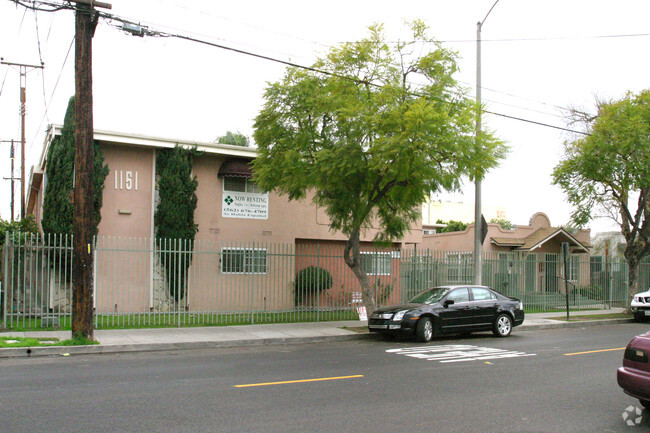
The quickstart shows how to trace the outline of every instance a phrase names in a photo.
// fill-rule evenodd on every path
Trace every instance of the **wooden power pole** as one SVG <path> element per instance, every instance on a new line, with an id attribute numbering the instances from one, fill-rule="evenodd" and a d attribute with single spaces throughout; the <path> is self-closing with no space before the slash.
<path id="1" fill-rule="evenodd" d="M 25 132 L 26 128 L 25 124 L 26 110 L 26 85 L 28 68 L 33 69 L 43 69 L 45 64 L 37 65 L 33 65 L 17 63 L 5 61 L 2 57 L 0 60 L 0 64 L 19 67 L 20 75 L 20 105 L 21 127 L 21 167 L 20 165 L 21 173 L 20 179 L 21 181 L 21 206 L 20 219 L 24 218 L 26 206 L 25 199 L 26 190 L 25 167 Z M 11 220 L 13 221 L 15 217 L 13 206 L 13 181 L 14 183 L 13 164 L 11 177 L 12 181 L 12 216 Z M 12 144 L 12 165 L 13 163 L 13 142 Z"/>
<path id="2" fill-rule="evenodd" d="M 74 189 L 73 268 L 72 272 L 73 292 L 72 337 L 94 339 L 93 330 L 93 254 L 94 218 L 94 152 L 92 78 L 92 40 L 97 23 L 98 15 L 93 6 L 110 8 L 110 5 L 89 0 L 77 0 L 75 20 L 76 31 L 75 42 L 75 126 Z"/>

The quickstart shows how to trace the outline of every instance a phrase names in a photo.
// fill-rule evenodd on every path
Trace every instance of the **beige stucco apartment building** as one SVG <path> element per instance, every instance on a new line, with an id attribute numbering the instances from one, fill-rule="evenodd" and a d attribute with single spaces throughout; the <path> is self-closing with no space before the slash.
<path id="1" fill-rule="evenodd" d="M 248 164 L 256 155 L 256 149 L 215 143 L 204 143 L 95 130 L 95 138 L 101 145 L 109 173 L 105 182 L 95 261 L 96 312 L 131 313 L 165 310 L 173 302 L 165 289 L 165 279 L 155 245 L 154 214 L 157 197 L 155 173 L 157 151 L 176 146 L 194 146 L 203 154 L 195 158 L 193 172 L 198 182 L 195 222 L 198 226 L 185 293 L 179 302 L 187 311 L 246 310 L 264 311 L 290 309 L 296 306 L 293 283 L 297 272 L 309 265 L 327 269 L 333 277 L 331 288 L 301 301 L 322 307 L 346 306 L 358 299 L 359 286 L 353 274 L 341 260 L 346 236 L 330 229 L 327 214 L 309 200 L 289 201 L 286 197 L 259 191 L 253 182 Z M 370 228 L 362 234 L 362 257 L 365 268 L 383 303 L 398 302 L 408 293 L 434 283 L 472 283 L 459 277 L 473 251 L 473 223 L 463 232 L 423 235 L 422 221 L 416 221 L 408 233 L 388 248 L 376 248 L 372 243 L 378 228 Z M 589 230 L 570 233 L 564 229 L 552 227 L 545 214 L 534 215 L 529 226 L 518 226 L 515 230 L 505 231 L 490 223 L 483 249 L 486 253 L 518 253 L 529 258 L 524 272 L 531 291 L 545 290 L 544 277 L 560 275 L 561 269 L 548 269 L 543 255 L 559 253 L 563 242 L 569 242 L 572 254 L 588 254 Z M 47 186 L 47 152 L 50 145 L 61 133 L 61 126 L 50 126 L 40 163 L 32 169 L 28 197 L 28 212 L 34 214 L 39 223 L 42 215 L 43 194 Z M 438 277 L 421 279 L 420 260 L 405 260 L 431 250 L 442 259 Z M 61 299 L 67 299 L 69 288 L 50 281 L 50 310 Z"/>
<path id="2" fill-rule="evenodd" d="M 193 172 L 198 182 L 195 221 L 198 227 L 189 277 L 187 297 L 182 301 L 190 307 L 217 302 L 245 308 L 253 303 L 263 307 L 293 306 L 292 282 L 297 271 L 311 265 L 328 269 L 333 277 L 332 289 L 324 296 L 323 303 L 346 299 L 359 290 L 354 276 L 341 260 L 346 237 L 341 233 L 330 230 L 327 214 L 309 200 L 291 201 L 273 192 L 267 193 L 259 191 L 253 182 L 248 164 L 257 154 L 254 148 L 212 143 L 203 143 L 96 130 L 94 136 L 101 146 L 109 172 L 105 182 L 101 220 L 98 230 L 98 250 L 114 251 L 125 248 L 120 256 L 128 256 L 124 242 L 139 243 L 136 249 L 153 248 L 156 187 L 155 171 L 157 150 L 177 146 L 194 146 L 203 153 L 194 160 Z M 146 310 L 165 303 L 161 282 L 163 278 L 152 252 L 150 259 L 132 258 L 121 264 L 120 272 L 115 271 L 116 255 L 102 254 L 96 258 L 96 285 L 119 286 L 129 300 L 126 307 L 109 295 L 106 300 L 97 294 L 98 309 L 127 310 Z M 399 251 L 407 246 L 421 243 L 422 231 L 418 220 L 410 232 L 387 249 L 377 250 L 371 242 L 377 232 L 375 227 L 363 232 L 362 248 L 373 283 L 396 286 L 399 278 Z M 28 210 L 40 222 L 42 215 L 43 194 L 47 186 L 47 151 L 53 140 L 62 133 L 60 125 L 49 128 L 40 164 L 32 169 L 30 191 L 28 197 Z M 249 286 L 252 274 L 258 287 L 267 280 L 268 293 L 260 289 L 251 300 L 249 296 L 232 296 L 236 287 Z M 287 266 L 287 256 L 296 258 Z M 108 246 L 113 241 L 121 244 Z"/>
<path id="3" fill-rule="evenodd" d="M 178 145 L 186 147 L 194 146 L 204 154 L 195 159 L 193 173 L 198 181 L 197 197 L 198 203 L 195 215 L 195 223 L 199 225 L 196 239 L 206 240 L 280 242 L 294 242 L 298 239 L 341 241 L 346 239 L 342 234 L 330 230 L 327 216 L 323 210 L 315 207 L 309 199 L 291 202 L 275 193 L 263 193 L 257 190 L 251 180 L 251 171 L 245 166 L 257 155 L 254 148 L 214 143 L 203 143 L 96 130 L 94 136 L 100 143 L 110 171 L 106 179 L 103 199 L 102 218 L 99 228 L 99 234 L 105 236 L 127 236 L 154 237 L 153 216 L 156 197 L 155 184 L 156 151 Z M 32 183 L 28 197 L 28 209 L 40 222 L 43 192 L 46 187 L 47 151 L 52 140 L 61 133 L 61 126 L 52 126 L 49 131 L 39 166 L 32 169 Z M 413 228 L 398 244 L 421 242 L 421 231 L 419 221 Z M 377 230 L 371 229 L 364 233 L 364 241 L 371 241 Z"/>

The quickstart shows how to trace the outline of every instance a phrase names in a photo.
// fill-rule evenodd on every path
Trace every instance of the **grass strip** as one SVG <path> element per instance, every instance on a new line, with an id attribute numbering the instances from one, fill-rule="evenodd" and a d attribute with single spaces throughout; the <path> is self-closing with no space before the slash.
<path id="1" fill-rule="evenodd" d="M 591 320 L 596 320 L 619 319 L 619 318 L 626 319 L 631 319 L 634 317 L 630 314 L 622 313 L 612 313 L 610 314 L 581 315 L 574 315 L 569 317 L 570 322 L 578 321 Z M 566 314 L 565 316 L 549 317 L 547 318 L 551 320 L 563 321 L 567 321 Z"/>
<path id="2" fill-rule="evenodd" d="M 71 346 L 95 345 L 100 344 L 96 341 L 83 338 L 73 338 L 64 340 L 60 340 L 57 338 L 46 338 L 24 337 L 17 337 L 10 336 L 6 337 L 0 337 L 0 348 L 10 348 L 33 347 Z"/>

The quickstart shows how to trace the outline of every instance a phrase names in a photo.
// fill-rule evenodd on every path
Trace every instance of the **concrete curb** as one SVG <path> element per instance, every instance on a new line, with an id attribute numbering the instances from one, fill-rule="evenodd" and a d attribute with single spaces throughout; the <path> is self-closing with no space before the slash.
<path id="1" fill-rule="evenodd" d="M 195 350 L 215 348 L 224 348 L 296 344 L 315 343 L 323 343 L 377 338 L 376 334 L 364 333 L 333 336 L 297 337 L 254 339 L 223 341 L 201 341 L 166 343 L 118 344 L 79 346 L 58 346 L 38 347 L 0 348 L 0 358 L 26 358 L 56 356 L 64 356 L 98 354 L 107 354 L 163 351 L 186 350 Z"/>
<path id="2" fill-rule="evenodd" d="M 290 337 L 210 341 L 199 341 L 164 343 L 121 344 L 105 344 L 85 346 L 59 346 L 37 347 L 5 348 L 0 349 L 0 359 L 7 358 L 20 358 L 60 356 L 128 353 L 185 350 L 195 350 L 217 348 L 231 348 L 236 347 L 322 343 L 382 338 L 379 334 L 363 332 L 343 335 L 303 337 Z M 567 328 L 578 328 L 591 326 L 633 323 L 633 319 L 599 319 L 572 322 L 554 321 L 556 323 L 547 323 L 530 325 L 513 328 L 513 332 L 523 332 L 537 330 Z"/>
<path id="3" fill-rule="evenodd" d="M 573 322 L 558 321 L 555 323 L 547 323 L 514 328 L 513 332 L 517 331 L 521 332 L 526 331 L 565 328 L 576 328 L 603 325 L 608 325 L 628 323 L 634 323 L 634 319 L 621 318 L 623 319 L 601 319 L 577 321 Z"/>

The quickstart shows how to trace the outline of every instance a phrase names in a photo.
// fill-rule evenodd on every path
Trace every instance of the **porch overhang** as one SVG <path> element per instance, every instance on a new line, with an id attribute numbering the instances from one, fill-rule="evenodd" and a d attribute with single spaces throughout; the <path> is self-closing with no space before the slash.
<path id="1" fill-rule="evenodd" d="M 492 244 L 503 247 L 509 247 L 517 251 L 533 251 L 538 249 L 551 240 L 560 238 L 561 242 L 568 242 L 570 247 L 574 253 L 589 253 L 589 245 L 584 244 L 578 240 L 563 228 L 554 228 L 541 228 L 525 238 L 491 237 Z"/>

